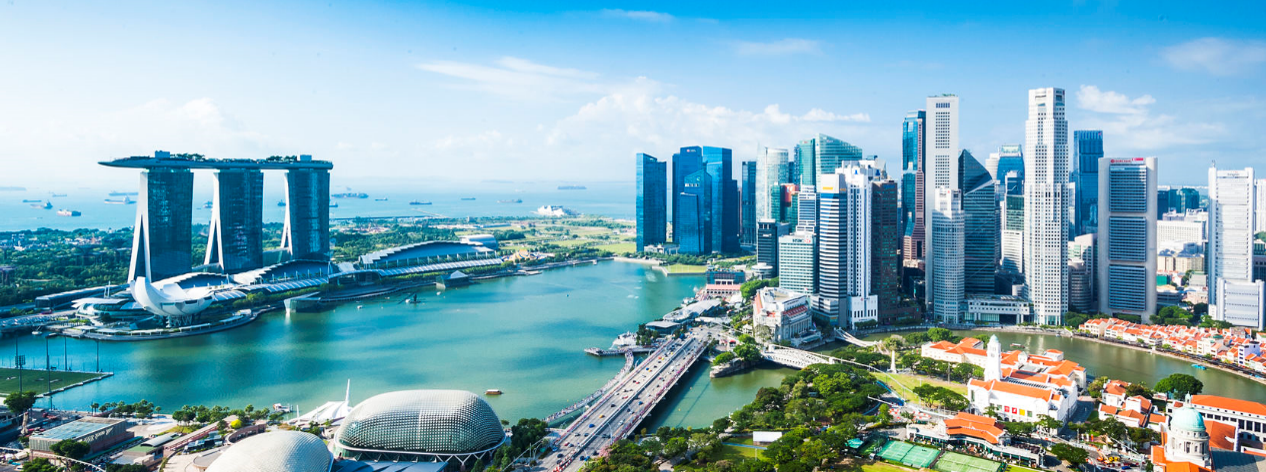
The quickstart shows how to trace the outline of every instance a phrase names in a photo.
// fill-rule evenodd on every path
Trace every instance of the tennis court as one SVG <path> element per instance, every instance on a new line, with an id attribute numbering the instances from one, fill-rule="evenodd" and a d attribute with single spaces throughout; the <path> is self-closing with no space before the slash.
<path id="1" fill-rule="evenodd" d="M 934 469 L 941 472 L 998 472 L 1003 464 L 996 462 L 952 452 L 946 452 L 937 460 Z"/>
<path id="2" fill-rule="evenodd" d="M 909 443 L 898 441 L 890 441 L 880 450 L 878 455 L 884 459 L 900 463 L 917 468 L 928 468 L 936 459 L 940 452 L 939 450 L 914 445 Z"/>

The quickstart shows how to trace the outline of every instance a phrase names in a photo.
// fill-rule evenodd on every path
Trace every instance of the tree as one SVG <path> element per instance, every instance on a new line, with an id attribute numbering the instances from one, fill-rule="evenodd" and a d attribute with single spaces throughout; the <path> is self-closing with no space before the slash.
<path id="1" fill-rule="evenodd" d="M 727 363 L 733 360 L 737 357 L 733 352 L 723 352 L 715 357 L 713 361 L 713 365 L 722 365 Z"/>
<path id="2" fill-rule="evenodd" d="M 733 352 L 736 355 L 743 360 L 747 362 L 754 362 L 759 360 L 763 357 L 759 349 L 754 344 L 744 343 L 736 347 Z"/>
<path id="3" fill-rule="evenodd" d="M 1089 457 L 1088 452 L 1081 448 L 1062 443 L 1054 444 L 1048 451 L 1062 461 L 1067 462 L 1075 466 L 1085 463 Z"/>
<path id="4" fill-rule="evenodd" d="M 1006 431 L 1014 436 L 1030 437 L 1035 430 L 1038 424 L 1030 422 L 1005 422 L 1004 425 Z"/>
<path id="5" fill-rule="evenodd" d="M 1196 395 L 1201 393 L 1203 389 L 1203 383 L 1191 375 L 1179 373 L 1175 373 L 1168 376 L 1156 383 L 1154 390 L 1169 393 L 1171 397 L 1180 399 L 1185 398 L 1190 395 Z"/>
<path id="6" fill-rule="evenodd" d="M 911 333 L 904 336 L 906 343 L 910 345 L 920 345 L 929 342 L 930 338 L 927 333 L 915 332 L 916 333 Z"/>
<path id="7" fill-rule="evenodd" d="M 58 472 L 62 469 L 54 465 L 47 459 L 43 458 L 37 458 L 27 462 L 23 466 L 23 470 L 26 472 Z"/>
<path id="8" fill-rule="evenodd" d="M 26 414 L 34 405 L 36 401 L 36 392 L 32 391 L 22 391 L 13 393 L 4 398 L 4 402 L 5 406 L 16 415 L 21 415 L 23 418 L 23 429 L 25 429 L 26 423 Z"/>
<path id="9" fill-rule="evenodd" d="M 927 333 L 931 341 L 936 342 L 950 340 L 954 338 L 953 333 L 949 329 L 936 327 L 938 328 L 930 328 Z"/>
<path id="10" fill-rule="evenodd" d="M 84 458 L 91 451 L 91 446 L 86 442 L 70 439 L 66 439 L 53 444 L 50 448 L 52 452 L 60 456 L 76 460 Z"/>
<path id="11" fill-rule="evenodd" d="M 670 439 L 664 444 L 663 451 L 663 456 L 666 458 L 671 458 L 679 456 L 685 453 L 688 449 L 688 444 L 685 438 L 675 437 Z"/>
<path id="12" fill-rule="evenodd" d="M 1060 421 L 1050 416 L 1043 416 L 1041 420 L 1038 422 L 1038 426 L 1048 431 L 1052 434 L 1054 434 L 1064 425 Z"/>

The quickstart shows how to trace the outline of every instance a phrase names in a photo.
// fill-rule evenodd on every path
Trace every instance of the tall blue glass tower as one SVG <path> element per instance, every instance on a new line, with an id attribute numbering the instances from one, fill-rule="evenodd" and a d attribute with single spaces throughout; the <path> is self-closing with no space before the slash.
<path id="1" fill-rule="evenodd" d="M 647 154 L 637 153 L 637 189 L 636 216 L 637 220 L 636 251 L 641 253 L 647 245 L 663 244 L 666 240 L 667 208 L 667 164 Z"/>
<path id="2" fill-rule="evenodd" d="M 727 148 L 705 146 L 701 148 L 703 157 L 704 167 L 711 181 L 712 196 L 710 202 L 712 221 L 708 236 L 712 252 L 735 253 L 739 251 L 739 204 L 737 183 L 733 177 L 732 160 L 732 151 Z"/>
<path id="3" fill-rule="evenodd" d="M 923 231 L 922 222 L 922 212 L 923 191 L 921 179 L 923 170 L 923 154 L 922 149 L 924 138 L 924 125 L 926 113 L 923 109 L 908 112 L 903 123 L 902 138 L 902 167 L 901 196 L 901 223 L 903 236 L 911 236 L 916 232 L 921 235 Z M 920 221 L 916 226 L 916 219 Z"/>
<path id="4" fill-rule="evenodd" d="M 673 241 L 680 244 L 684 222 L 681 215 L 680 206 L 680 197 L 685 190 L 685 181 L 686 177 L 702 168 L 702 148 L 697 147 L 684 147 L 672 156 L 672 184 L 670 201 Z"/>
<path id="5" fill-rule="evenodd" d="M 1102 130 L 1078 130 L 1073 132 L 1074 142 L 1073 148 L 1076 154 L 1073 158 L 1077 165 L 1077 170 L 1074 174 L 1073 181 L 1075 188 L 1073 231 L 1070 237 L 1097 232 L 1098 222 L 1098 215 L 1099 159 L 1104 156 Z"/>
<path id="6" fill-rule="evenodd" d="M 756 208 L 756 161 L 743 161 L 741 168 L 741 192 L 740 196 L 741 214 L 741 230 L 740 245 L 755 245 L 757 229 Z"/>

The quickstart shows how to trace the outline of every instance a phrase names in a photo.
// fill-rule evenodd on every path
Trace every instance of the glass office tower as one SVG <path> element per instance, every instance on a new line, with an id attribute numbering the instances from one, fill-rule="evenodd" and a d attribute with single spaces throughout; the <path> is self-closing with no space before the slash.
<path id="1" fill-rule="evenodd" d="M 191 265 L 193 174 L 188 168 L 166 167 L 154 167 L 141 172 L 137 219 L 134 228 L 134 239 L 128 281 L 143 276 L 152 282 L 189 272 Z"/>
<path id="2" fill-rule="evenodd" d="M 646 246 L 663 244 L 666 240 L 667 208 L 667 163 L 647 154 L 637 153 L 637 171 L 636 232 L 636 252 L 642 252 Z"/>
<path id="3" fill-rule="evenodd" d="M 1103 145 L 1103 133 L 1099 130 L 1076 130 L 1074 134 L 1073 150 L 1075 154 L 1073 160 L 1077 166 L 1073 179 L 1075 196 L 1074 219 L 1072 224 L 1073 232 L 1070 236 L 1074 237 L 1079 235 L 1097 232 L 1098 218 L 1099 174 L 1099 159 L 1104 156 Z"/>
<path id="4" fill-rule="evenodd" d="M 263 174 L 259 169 L 226 168 L 217 170 L 214 174 L 212 219 L 208 231 L 208 241 L 204 261 L 205 265 L 218 264 L 225 273 L 234 273 L 263 267 L 263 237 L 262 226 L 263 188 Z"/>

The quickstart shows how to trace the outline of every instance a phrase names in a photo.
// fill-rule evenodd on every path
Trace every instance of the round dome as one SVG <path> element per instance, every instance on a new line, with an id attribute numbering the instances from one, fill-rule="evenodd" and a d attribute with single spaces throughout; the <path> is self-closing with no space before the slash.
<path id="1" fill-rule="evenodd" d="M 332 456 L 325 444 L 319 437 L 308 433 L 293 431 L 273 431 L 246 438 L 226 449 L 217 460 L 210 465 L 206 472 L 329 472 L 332 462 Z"/>
<path id="2" fill-rule="evenodd" d="M 484 400 L 469 392 L 454 390 L 412 390 L 386 393 L 369 398 L 355 407 L 346 417 L 336 437 L 338 446 L 356 450 L 428 454 L 467 454 L 485 451 L 500 445 L 505 438 L 500 419 Z"/>
<path id="3" fill-rule="evenodd" d="M 1195 409 L 1188 406 L 1184 406 L 1174 410 L 1171 415 L 1170 425 L 1170 429 L 1176 431 L 1205 432 L 1206 428 L 1201 415 Z"/>

